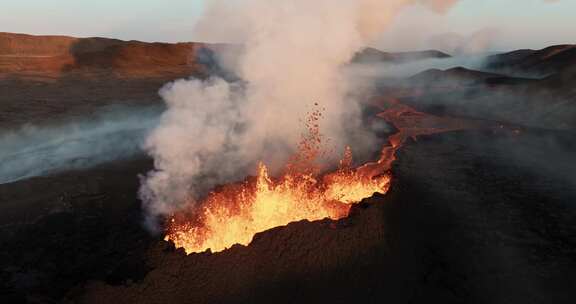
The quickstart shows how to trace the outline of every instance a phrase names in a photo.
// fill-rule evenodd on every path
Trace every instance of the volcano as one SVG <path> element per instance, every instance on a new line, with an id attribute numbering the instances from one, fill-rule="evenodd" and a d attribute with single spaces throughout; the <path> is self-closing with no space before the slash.
<path id="1" fill-rule="evenodd" d="M 376 193 L 384 193 L 388 191 L 391 177 L 389 171 L 397 145 L 388 145 L 383 148 L 380 158 L 375 162 L 365 164 L 358 168 L 352 168 L 352 151 L 348 146 L 338 169 L 329 173 L 322 173 L 319 166 L 315 163 L 322 153 L 322 138 L 317 122 L 322 114 L 319 110 L 311 113 L 307 121 L 308 133 L 300 143 L 298 152 L 290 160 L 280 177 L 275 179 L 269 176 L 268 169 L 264 163 L 259 163 L 257 178 L 239 184 L 225 185 L 220 189 L 211 192 L 205 200 L 192 208 L 190 215 L 174 216 L 171 220 L 165 240 L 171 241 L 189 253 L 208 251 L 222 251 L 237 244 L 249 245 L 255 234 L 301 220 L 313 221 L 328 218 L 336 220 L 347 216 L 352 205 Z"/>
<path id="2" fill-rule="evenodd" d="M 306 135 L 281 172 L 273 175 L 264 162 L 257 166 L 256 175 L 215 187 L 199 203 L 163 219 L 161 233 L 152 235 L 143 225 L 142 204 L 138 195 L 140 177 L 154 167 L 153 161 L 142 152 L 87 167 L 77 167 L 0 184 L 0 303 L 325 303 L 388 302 L 399 303 L 571 303 L 576 296 L 572 277 L 576 272 L 575 181 L 576 147 L 573 63 L 555 64 L 557 56 L 569 56 L 570 47 L 555 47 L 544 52 L 528 51 L 488 58 L 487 66 L 432 70 L 426 67 L 411 79 L 376 79 L 375 93 L 365 97 L 364 125 L 377 135 L 372 160 L 355 161 L 355 147 L 335 152 L 342 161 L 330 167 L 318 167 L 316 160 L 323 150 L 315 122 L 322 112 L 311 112 Z M 2 33 L 0 39 L 0 129 L 10 131 L 32 122 L 42 129 L 71 117 L 89 120 L 101 107 L 120 106 L 142 107 L 152 105 L 162 108 L 156 91 L 165 82 L 180 77 L 207 78 L 215 74 L 235 77 L 219 66 L 212 49 L 227 46 L 196 43 L 164 44 L 97 38 L 47 37 Z M 401 65 L 418 60 L 450 58 L 439 52 L 418 52 L 409 56 L 371 50 L 373 60 Z M 8 156 L 0 150 L 0 173 L 5 173 Z M 94 150 L 109 135 L 103 135 L 88 142 Z M 513 63 L 493 65 L 494 58 L 511 59 Z M 533 68 L 546 77 L 536 79 L 527 74 Z M 83 144 L 75 141 L 56 144 L 66 147 Z M 29 147 L 34 153 L 51 146 Z M 142 136 L 125 129 L 130 139 Z"/>

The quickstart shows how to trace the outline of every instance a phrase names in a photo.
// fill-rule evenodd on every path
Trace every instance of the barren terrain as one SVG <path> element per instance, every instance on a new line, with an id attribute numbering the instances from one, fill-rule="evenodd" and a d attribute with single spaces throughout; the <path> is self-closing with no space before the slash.
<path id="1" fill-rule="evenodd" d="M 391 189 L 385 196 L 377 195 L 354 207 L 350 217 L 338 221 L 296 222 L 258 234 L 249 246 L 236 246 L 224 252 L 187 254 L 144 229 L 138 192 L 139 176 L 152 168 L 152 161 L 141 151 L 125 157 L 98 162 L 81 162 L 96 155 L 76 155 L 70 160 L 84 164 L 73 170 L 57 171 L 0 184 L 0 303 L 297 303 L 322 302 L 345 303 L 573 303 L 576 296 L 576 205 L 576 82 L 574 46 L 557 46 L 538 51 L 525 50 L 491 56 L 482 70 L 469 68 L 427 69 L 403 79 L 375 79 L 376 88 L 365 111 L 369 119 L 385 119 L 391 126 L 381 135 L 383 145 L 389 136 L 405 129 L 405 144 L 397 153 Z M 0 134 L 16 132 L 27 124 L 43 129 L 98 117 L 103 110 L 121 106 L 124 113 L 150 106 L 157 117 L 163 107 L 157 91 L 165 83 L 180 77 L 205 77 L 222 71 L 212 50 L 217 47 L 196 43 L 158 44 L 97 38 L 45 37 L 0 33 Z M 359 64 L 376 61 L 397 65 L 418 60 L 449 58 L 447 54 L 432 51 L 409 54 L 389 54 L 371 48 L 355 61 Z M 7 171 L 12 155 L 0 154 L 0 173 Z M 107 144 L 111 133 L 92 138 L 88 145 Z M 65 139 L 53 145 L 75 145 L 78 141 Z M 144 135 L 129 130 L 127 137 L 139 139 Z"/>

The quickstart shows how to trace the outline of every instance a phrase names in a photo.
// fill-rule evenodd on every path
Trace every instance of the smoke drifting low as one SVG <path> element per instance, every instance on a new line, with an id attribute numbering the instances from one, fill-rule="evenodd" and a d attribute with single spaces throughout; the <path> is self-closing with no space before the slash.
<path id="1" fill-rule="evenodd" d="M 425 5 L 441 13 L 457 1 L 453 0 L 325 0 L 309 1 L 305 0 L 279 1 L 257 0 L 225 1 L 210 1 L 205 15 L 198 25 L 198 38 L 207 41 L 239 42 L 244 46 L 241 55 L 228 67 L 243 80 L 234 85 L 218 78 L 202 81 L 193 79 L 176 81 L 163 88 L 160 93 L 169 106 L 159 126 L 148 139 L 145 147 L 154 158 L 156 170 L 143 179 L 141 193 L 152 224 L 156 216 L 172 212 L 187 202 L 192 202 L 208 188 L 252 172 L 256 161 L 261 160 L 276 168 L 293 152 L 303 131 L 302 119 L 318 105 L 324 112 L 319 130 L 330 140 L 331 147 L 338 151 L 353 140 L 355 151 L 365 151 L 373 141 L 372 135 L 362 130 L 359 103 L 352 98 L 354 89 L 342 72 L 342 66 L 350 61 L 356 52 L 366 46 L 382 32 L 401 9 L 408 5 Z"/>
<path id="2" fill-rule="evenodd" d="M 368 64 L 364 63 L 355 63 L 348 65 L 344 70 L 348 80 L 358 82 L 363 81 L 365 84 L 370 85 L 383 79 L 390 78 L 397 79 L 410 77 L 427 70 L 432 69 L 441 69 L 443 70 L 458 67 L 480 70 L 484 69 L 485 56 L 457 56 L 459 57 L 437 58 L 431 58 L 398 64 L 394 63 L 376 62 Z"/>
<path id="3" fill-rule="evenodd" d="M 156 125 L 161 107 L 135 108 L 118 108 L 103 110 L 90 120 L 85 118 L 81 121 L 73 121 L 60 126 L 27 126 L 15 131 L 0 134 L 0 184 L 18 181 L 27 178 L 68 170 L 86 168 L 103 163 L 127 158 L 142 153 L 141 146 L 148 132 Z"/>

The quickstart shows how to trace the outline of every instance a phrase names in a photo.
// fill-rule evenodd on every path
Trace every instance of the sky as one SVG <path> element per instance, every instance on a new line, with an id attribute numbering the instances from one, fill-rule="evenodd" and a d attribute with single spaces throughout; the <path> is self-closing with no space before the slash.
<path id="1" fill-rule="evenodd" d="M 554 44 L 569 43 L 576 43 L 576 0 L 461 0 L 448 14 L 441 16 L 420 7 L 413 7 L 406 9 L 388 31 L 372 44 L 377 47 L 388 50 L 408 50 L 434 48 L 450 51 L 457 49 L 483 50 L 494 51 L 523 48 L 540 48 Z M 0 0 L 0 31 L 36 34 L 67 35 L 79 37 L 88 37 L 97 36 L 132 40 L 172 42 L 181 41 L 195 41 L 193 30 L 195 24 L 201 14 L 207 0 L 20 0 L 16 1 Z"/>

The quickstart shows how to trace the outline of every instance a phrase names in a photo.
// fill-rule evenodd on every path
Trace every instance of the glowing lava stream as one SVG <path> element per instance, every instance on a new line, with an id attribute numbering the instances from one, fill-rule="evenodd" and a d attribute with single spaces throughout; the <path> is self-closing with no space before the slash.
<path id="1" fill-rule="evenodd" d="M 357 168 L 352 168 L 352 152 L 348 147 L 337 171 L 321 175 L 314 161 L 320 153 L 320 136 L 316 122 L 321 114 L 314 112 L 307 124 L 310 134 L 300 143 L 299 152 L 287 165 L 284 173 L 277 179 L 270 177 L 266 166 L 260 162 L 257 176 L 240 183 L 226 185 L 208 195 L 206 199 L 198 204 L 198 208 L 192 211 L 192 215 L 182 212 L 174 216 L 168 224 L 167 233 L 165 239 L 174 242 L 176 247 L 185 249 L 187 253 L 203 252 L 209 249 L 213 252 L 223 251 L 235 244 L 248 245 L 255 234 L 296 221 L 305 220 L 313 221 L 328 218 L 336 220 L 347 216 L 352 205 L 377 193 L 386 193 L 389 188 L 391 177 L 389 170 L 394 157 L 395 147 L 391 146 L 384 147 L 381 158 L 378 162 L 369 163 Z"/>
<path id="2" fill-rule="evenodd" d="M 302 220 L 340 219 L 347 216 L 352 205 L 371 196 L 376 192 L 384 194 L 388 191 L 391 179 L 390 169 L 397 149 L 409 138 L 416 138 L 423 135 L 466 129 L 478 129 L 492 126 L 485 122 L 435 116 L 419 112 L 392 99 L 378 116 L 395 126 L 398 132 L 389 137 L 390 145 L 383 148 L 381 156 L 377 162 L 369 163 L 357 168 L 352 168 L 352 151 L 348 148 L 338 170 L 321 176 L 315 161 L 321 153 L 322 137 L 319 132 L 317 122 L 322 114 L 318 111 L 312 113 L 306 123 L 309 134 L 299 144 L 299 152 L 288 164 L 284 173 L 277 179 L 269 177 L 265 164 L 259 164 L 257 177 L 241 183 L 227 185 L 212 193 L 192 211 L 192 215 L 180 213 L 173 217 L 168 226 L 167 234 L 165 239 L 174 242 L 176 246 L 184 248 L 187 253 L 202 252 L 209 249 L 214 252 L 225 250 L 235 244 L 248 245 L 255 234 L 276 227 Z"/>

